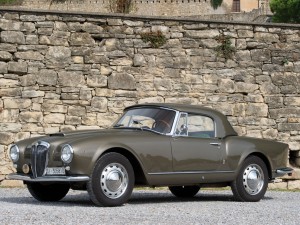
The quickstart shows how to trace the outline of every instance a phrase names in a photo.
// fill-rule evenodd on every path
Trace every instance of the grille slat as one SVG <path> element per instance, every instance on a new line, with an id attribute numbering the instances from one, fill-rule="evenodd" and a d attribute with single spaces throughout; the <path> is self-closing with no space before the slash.
<path id="1" fill-rule="evenodd" d="M 32 173 L 34 178 L 43 176 L 44 174 L 45 176 L 46 167 L 48 166 L 48 162 L 49 154 L 48 155 L 50 145 L 49 144 L 49 143 L 42 141 L 41 141 L 36 144 L 32 146 L 31 165 L 32 169 Z"/>

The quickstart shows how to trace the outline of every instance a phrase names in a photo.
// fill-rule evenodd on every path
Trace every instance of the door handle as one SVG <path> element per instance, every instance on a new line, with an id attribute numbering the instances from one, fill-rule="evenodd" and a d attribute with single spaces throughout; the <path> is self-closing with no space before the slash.
<path id="1" fill-rule="evenodd" d="M 216 146 L 220 147 L 221 145 L 221 143 L 213 142 L 209 144 L 215 146 Z"/>

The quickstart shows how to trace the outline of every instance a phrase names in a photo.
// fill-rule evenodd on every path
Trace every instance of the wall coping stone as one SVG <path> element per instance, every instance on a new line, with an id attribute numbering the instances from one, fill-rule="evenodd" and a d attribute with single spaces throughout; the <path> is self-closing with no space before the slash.
<path id="1" fill-rule="evenodd" d="M 57 15 L 76 16 L 87 16 L 97 18 L 121 18 L 125 19 L 144 20 L 160 20 L 167 21 L 190 22 L 195 22 L 209 24 L 216 24 L 247 25 L 267 27 L 272 27 L 296 29 L 300 29 L 300 24 L 296 24 L 274 23 L 262 23 L 233 21 L 205 20 L 197 18 L 185 17 L 178 17 L 156 16 L 146 16 L 134 15 L 118 13 L 92 13 L 76 11 L 68 11 L 46 10 L 36 10 L 22 9 L 15 7 L 0 6 L 0 13 L 7 12 L 12 13 L 16 13 L 33 14 L 31 13 L 42 15 L 53 14 Z"/>

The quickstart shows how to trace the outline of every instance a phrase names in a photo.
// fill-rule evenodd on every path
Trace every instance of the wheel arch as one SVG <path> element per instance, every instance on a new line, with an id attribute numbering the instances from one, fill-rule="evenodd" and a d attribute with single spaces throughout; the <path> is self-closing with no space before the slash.
<path id="1" fill-rule="evenodd" d="M 250 154 L 244 159 L 244 160 L 252 156 L 254 156 L 258 157 L 263 160 L 263 161 L 265 164 L 267 168 L 269 180 L 272 179 L 272 169 L 271 164 L 267 157 L 262 153 L 258 152 L 254 152 Z"/>
<path id="2" fill-rule="evenodd" d="M 132 166 L 134 171 L 135 177 L 135 184 L 138 185 L 144 185 L 148 184 L 144 171 L 140 163 L 136 157 L 136 156 L 126 149 L 119 147 L 115 147 L 108 149 L 101 154 L 98 159 L 102 157 L 103 155 L 114 152 L 122 155 L 128 159 Z"/>

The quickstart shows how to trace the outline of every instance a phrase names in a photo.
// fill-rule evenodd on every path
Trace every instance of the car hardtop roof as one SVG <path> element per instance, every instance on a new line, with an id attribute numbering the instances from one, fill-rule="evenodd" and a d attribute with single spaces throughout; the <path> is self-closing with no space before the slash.
<path id="1" fill-rule="evenodd" d="M 130 106 L 125 108 L 125 110 L 128 110 L 134 108 L 150 107 L 159 108 L 164 108 L 176 110 L 182 112 L 192 113 L 197 114 L 203 114 L 213 118 L 218 126 L 217 131 L 216 129 L 217 136 L 215 137 L 223 138 L 227 136 L 236 136 L 237 134 L 229 122 L 226 116 L 217 110 L 212 109 L 207 107 L 194 105 L 181 104 L 165 103 L 148 103 L 146 104 L 139 104 Z"/>
<path id="2" fill-rule="evenodd" d="M 127 110 L 131 108 L 148 107 L 153 107 L 162 108 L 160 107 L 176 110 L 182 112 L 193 113 L 202 114 L 200 113 L 212 114 L 210 113 L 217 114 L 222 114 L 218 111 L 207 107 L 195 105 L 180 104 L 166 103 L 147 103 L 145 104 L 138 104 L 127 107 L 125 110 Z"/>

